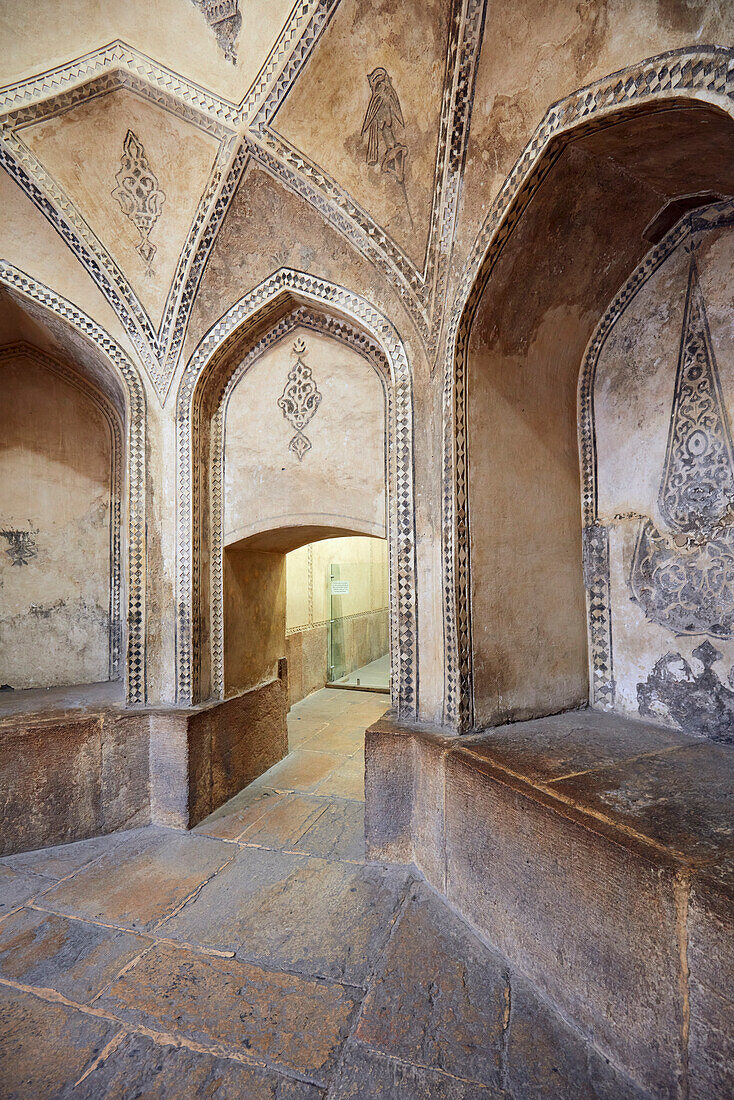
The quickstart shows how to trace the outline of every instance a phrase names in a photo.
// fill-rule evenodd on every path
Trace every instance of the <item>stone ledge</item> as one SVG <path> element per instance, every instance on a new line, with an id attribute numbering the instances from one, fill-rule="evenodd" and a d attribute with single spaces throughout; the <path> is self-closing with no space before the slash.
<path id="1" fill-rule="evenodd" d="M 284 675 L 228 700 L 188 709 L 122 709 L 114 705 L 13 714 L 0 719 L 0 855 L 8 855 L 153 823 L 185 828 L 195 825 L 287 753 L 287 679 Z"/>
<path id="2" fill-rule="evenodd" d="M 734 753 L 728 748 L 656 727 L 586 710 L 498 728 L 469 738 L 449 738 L 436 729 L 399 726 L 388 716 L 366 731 L 367 850 L 372 858 L 412 859 L 471 923 L 555 1002 L 601 1052 L 657 1096 L 722 1097 L 734 1088 L 731 1027 L 734 965 Z"/>

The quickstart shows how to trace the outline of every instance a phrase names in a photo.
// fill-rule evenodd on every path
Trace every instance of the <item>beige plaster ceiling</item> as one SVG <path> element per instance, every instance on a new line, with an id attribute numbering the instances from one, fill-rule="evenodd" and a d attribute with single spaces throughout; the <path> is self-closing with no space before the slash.
<path id="1" fill-rule="evenodd" d="M 358 0 L 342 0 L 304 73 L 286 98 L 273 121 L 273 128 L 334 178 L 395 240 L 419 269 L 423 267 L 430 225 L 448 34 L 449 6 L 441 0 L 404 0 L 386 20 L 383 10 Z M 404 188 L 390 173 L 367 163 L 368 141 L 361 131 L 371 97 L 368 75 L 379 66 L 387 70 L 398 98 L 404 123 L 396 128 L 395 138 L 407 148 Z M 345 59 L 355 56 L 355 43 L 359 43 L 358 62 L 345 64 Z"/>
<path id="2" fill-rule="evenodd" d="M 210 251 L 249 162 L 255 162 L 281 186 L 301 196 L 398 290 L 426 342 L 436 342 L 441 319 L 441 294 L 457 200 L 457 166 L 462 159 L 484 3 L 465 8 L 461 0 L 224 0 L 225 23 L 218 23 L 212 0 L 131 0 L 119 6 L 93 0 L 43 0 L 33 5 L 0 0 L 0 115 L 2 164 L 75 254 L 115 312 L 162 402 L 180 362 L 190 314 Z M 392 143 L 381 128 L 372 159 L 364 121 L 372 93 L 368 75 L 380 67 L 389 75 L 399 106 L 392 142 L 402 159 L 399 173 L 385 160 Z M 139 208 L 130 213 L 119 194 L 121 170 L 128 150 L 132 133 L 137 156 L 128 189 Z M 154 209 L 146 207 L 143 188 L 155 191 Z"/>
<path id="3" fill-rule="evenodd" d="M 98 49 L 118 39 L 189 80 L 235 103 L 243 99 L 287 20 L 294 0 L 239 0 L 241 23 L 236 42 L 236 62 L 228 61 L 201 9 L 193 0 L 124 0 L 123 4 L 97 0 L 0 0 L 0 87 L 23 80 Z"/>
<path id="4" fill-rule="evenodd" d="M 126 89 L 118 89 L 103 97 L 90 100 L 66 112 L 24 129 L 20 136 L 72 202 L 103 245 L 110 251 L 155 326 L 159 326 L 171 283 L 196 210 L 211 173 L 219 146 L 217 139 Z M 150 234 L 150 243 L 156 255 L 148 262 L 139 254 L 140 234 L 114 195 L 128 129 L 138 138 L 161 191 L 161 213 Z"/>

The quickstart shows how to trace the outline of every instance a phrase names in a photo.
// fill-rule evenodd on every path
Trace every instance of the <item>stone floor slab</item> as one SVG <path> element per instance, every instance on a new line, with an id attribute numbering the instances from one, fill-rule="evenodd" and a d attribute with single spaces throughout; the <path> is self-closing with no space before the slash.
<path id="1" fill-rule="evenodd" d="M 120 841 L 130 836 L 138 835 L 140 829 L 127 832 L 120 832 L 93 838 L 17 854 L 5 858 L 0 862 L 17 870 L 29 871 L 54 880 L 65 878 L 101 855 L 112 850 Z"/>
<path id="2" fill-rule="evenodd" d="M 62 1004 L 50 1003 L 31 994 L 0 985 L 0 1094 L 4 1100 L 52 1100 L 70 1095 L 73 1086 L 102 1051 L 119 1027 L 114 1022 L 92 1016 Z"/>
<path id="3" fill-rule="evenodd" d="M 506 1020 L 510 1004 L 508 965 L 495 953 L 489 950 L 447 906 L 423 883 L 414 885 L 410 898 L 391 937 L 378 972 L 367 995 L 355 1036 L 366 1044 L 403 1061 L 429 1067 L 499 1089 L 502 1081 Z"/>
<path id="4" fill-rule="evenodd" d="M 240 837 L 246 830 L 257 822 L 286 796 L 261 785 L 255 786 L 251 784 L 245 789 L 196 826 L 192 833 L 206 835 L 225 840 L 234 840 Z"/>
<path id="5" fill-rule="evenodd" d="M 313 792 L 321 781 L 332 771 L 344 763 L 344 758 L 331 753 L 311 752 L 303 748 L 297 748 L 267 772 L 267 783 L 278 790 L 297 790 L 305 792 Z"/>
<path id="6" fill-rule="evenodd" d="M 312 736 L 303 743 L 302 747 L 308 750 L 329 752 L 346 756 L 350 756 L 364 744 L 365 726 L 361 725 L 348 726 L 341 722 L 329 723 L 324 729 Z"/>
<path id="7" fill-rule="evenodd" d="M 506 1084 L 512 1096 L 526 1100 L 546 1100 L 551 1096 L 556 1100 L 648 1100 L 648 1094 L 639 1089 L 588 1044 L 558 1016 L 549 1004 L 542 1000 L 529 984 L 515 977 L 512 982 L 511 1003 L 508 1032 Z"/>
<path id="8" fill-rule="evenodd" d="M 508 1093 L 452 1077 L 439 1071 L 419 1067 L 389 1057 L 351 1040 L 346 1048 L 327 1095 L 328 1100 L 365 1100 L 368 1096 L 383 1100 L 513 1100 Z"/>
<path id="9" fill-rule="evenodd" d="M 149 1100 L 182 1100 L 186 1098 L 215 1098 L 219 1100 L 316 1100 L 323 1095 L 323 1090 L 311 1084 L 285 1077 L 270 1070 L 255 1066 L 249 1066 L 231 1058 L 217 1057 L 184 1047 L 156 1042 L 143 1035 L 123 1035 L 119 1044 L 73 1093 L 74 1100 L 130 1100 L 134 1097 Z"/>
<path id="10" fill-rule="evenodd" d="M 287 795 L 265 815 L 244 832 L 240 839 L 242 843 L 277 849 L 292 847 L 309 827 L 324 813 L 327 803 L 322 799 L 311 796 L 292 793 Z"/>
<path id="11" fill-rule="evenodd" d="M 82 916 L 138 931 L 150 931 L 232 857 L 237 850 L 235 846 L 219 840 L 191 835 L 157 827 L 151 827 L 127 839 L 70 878 L 51 888 L 43 897 L 43 907 L 59 913 Z"/>
<path id="12" fill-rule="evenodd" d="M 146 1027 L 225 1051 L 245 1052 L 254 1059 L 301 1075 L 319 1084 L 325 1084 L 351 1026 L 361 998 L 355 991 L 333 983 L 265 969 L 235 960 L 209 957 L 160 943 L 114 983 L 97 1002 L 125 1021 L 142 1022 Z"/>
<path id="13" fill-rule="evenodd" d="M 639 754 L 656 752 L 687 743 L 689 739 L 683 735 L 649 723 L 630 720 L 596 711 L 573 711 L 501 727 L 461 740 L 464 750 L 519 773 L 532 781 L 547 782 L 572 774 L 609 766 Z"/>
<path id="14" fill-rule="evenodd" d="M 0 866 L 0 918 L 23 905 L 26 901 L 36 895 L 45 891 L 49 885 L 49 881 L 39 876 L 21 871 L 16 871 L 6 866 Z"/>
<path id="15" fill-rule="evenodd" d="M 107 984 L 114 979 L 122 968 L 150 946 L 153 941 L 132 933 L 115 931 L 85 922 L 23 908 L 0 923 L 0 977 L 25 985 L 53 989 L 77 1003 L 87 1003 Z"/>
<path id="16" fill-rule="evenodd" d="M 300 837 L 295 845 L 296 850 L 324 858 L 355 861 L 365 861 L 364 804 L 358 801 L 344 800 L 331 800 L 325 804 L 325 809 Z"/>
<path id="17" fill-rule="evenodd" d="M 361 986 L 366 981 L 385 942 L 411 880 L 410 872 L 403 868 L 342 863 L 254 848 L 244 848 L 233 863 L 215 877 L 195 898 L 161 927 L 161 934 L 184 942 L 237 951 L 238 958 Z"/>
<path id="18" fill-rule="evenodd" d="M 328 774 L 315 788 L 316 793 L 323 795 L 351 799 L 364 802 L 364 761 L 357 758 L 349 758 L 346 762 Z"/>
<path id="19" fill-rule="evenodd" d="M 734 848 L 734 758 L 730 747 L 706 742 L 691 745 L 688 738 L 688 746 L 581 775 L 555 783 L 554 787 L 575 803 L 643 836 L 647 837 L 692 861 L 713 859 Z"/>

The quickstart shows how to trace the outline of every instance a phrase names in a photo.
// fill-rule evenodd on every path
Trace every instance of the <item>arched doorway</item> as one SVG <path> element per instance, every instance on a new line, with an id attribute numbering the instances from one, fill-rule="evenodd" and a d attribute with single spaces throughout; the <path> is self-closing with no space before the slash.
<path id="1" fill-rule="evenodd" d="M 277 650 L 263 646 L 276 607 L 285 608 L 280 595 L 286 550 L 327 535 L 367 534 L 387 537 L 390 567 L 390 643 L 394 707 L 407 716 L 415 713 L 417 696 L 411 383 L 405 351 L 390 324 L 357 296 L 297 273 L 283 271 L 235 306 L 204 339 L 184 375 L 179 393 L 179 521 L 178 678 L 180 702 L 223 698 L 274 680 Z M 241 612 L 229 616 L 230 624 L 242 623 L 245 606 L 256 630 L 228 629 L 227 604 Z M 230 433 L 232 448 L 227 461 L 227 421 L 239 427 Z M 310 347 L 318 351 L 312 368 Z"/>

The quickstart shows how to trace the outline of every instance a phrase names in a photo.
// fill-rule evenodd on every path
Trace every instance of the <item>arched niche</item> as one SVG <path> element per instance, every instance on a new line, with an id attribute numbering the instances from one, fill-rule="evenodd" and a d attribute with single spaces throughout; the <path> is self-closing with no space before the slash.
<path id="1" fill-rule="evenodd" d="M 225 697 L 250 689 L 277 675 L 278 660 L 286 651 L 286 553 L 306 543 L 344 534 L 368 533 L 386 537 L 387 414 L 389 374 L 384 358 L 374 348 L 366 353 L 356 331 L 312 309 L 295 308 L 255 344 L 232 373 L 213 423 L 212 463 L 221 466 L 222 556 L 222 622 L 214 609 L 213 629 L 220 634 L 221 664 L 213 668 L 214 679 Z M 212 577 L 218 573 L 219 553 L 212 560 Z"/>
<path id="2" fill-rule="evenodd" d="M 16 689 L 117 681 L 121 678 L 120 559 L 120 528 L 122 457 L 121 421 L 112 403 L 71 365 L 23 341 L 0 345 L 0 501 L 0 536 L 5 544 L 0 563 L 4 609 L 0 623 L 0 680 Z"/>
<path id="3" fill-rule="evenodd" d="M 590 703 L 598 709 L 646 719 L 725 742 L 734 742 L 734 447 L 731 424 L 734 419 L 734 314 L 731 291 L 734 274 L 734 202 L 726 201 L 689 213 L 650 251 L 615 296 L 589 342 L 579 383 L 579 440 L 582 467 L 584 552 L 589 649 Z"/>
<path id="4" fill-rule="evenodd" d="M 225 696 L 223 567 L 225 561 L 223 517 L 223 443 L 226 405 L 235 386 L 269 350 L 298 329 L 339 344 L 369 364 L 383 395 L 384 426 L 378 446 L 384 454 L 387 506 L 380 516 L 373 508 L 367 519 L 351 514 L 346 504 L 326 515 L 315 510 L 312 497 L 305 506 L 296 495 L 277 512 L 232 522 L 231 545 L 247 553 L 256 552 L 252 537 L 278 540 L 280 530 L 282 546 L 292 548 L 283 532 L 301 528 L 301 543 L 309 541 L 306 530 L 323 528 L 338 533 L 387 533 L 391 579 L 391 656 L 395 688 L 392 702 L 402 714 L 416 714 L 417 690 L 412 424 L 412 386 L 407 358 L 402 344 L 390 323 L 359 297 L 327 282 L 283 269 L 239 302 L 206 335 L 187 367 L 179 390 L 177 416 L 179 435 L 179 505 L 177 650 L 179 701 L 183 703 Z M 286 449 L 299 434 L 296 422 L 283 415 L 279 423 Z M 343 427 L 359 412 L 345 406 Z M 279 380 L 279 394 L 284 397 L 284 379 Z M 359 456 L 353 454 L 346 461 L 358 464 Z M 262 486 L 262 499 L 267 500 L 268 487 Z M 292 353 L 294 367 L 299 353 Z"/>
<path id="5" fill-rule="evenodd" d="M 66 684 L 97 678 L 123 681 L 126 702 L 145 703 L 145 395 L 138 373 L 126 355 L 96 323 L 50 289 L 5 262 L 0 262 L 0 332 L 3 363 L 24 362 L 23 378 L 16 372 L 15 411 L 26 429 L 31 428 L 29 402 L 40 402 L 31 459 L 25 466 L 35 498 L 27 503 L 43 511 L 42 523 L 29 522 L 29 531 L 44 526 L 45 553 L 39 553 L 39 575 L 26 594 L 30 619 L 48 614 L 48 634 L 27 631 L 28 660 L 35 661 L 45 683 Z M 53 673 L 54 649 L 58 650 L 57 667 Z M 42 641 L 48 652 L 39 654 Z"/>
<path id="6" fill-rule="evenodd" d="M 577 385 L 586 345 L 612 297 L 651 246 L 643 234 L 668 203 L 685 195 L 734 193 L 734 126 L 728 114 L 731 51 L 701 50 L 699 65 L 685 51 L 652 60 L 580 92 L 552 108 L 502 191 L 478 241 L 450 332 L 447 383 L 446 491 L 447 661 L 446 718 L 461 730 L 542 715 L 586 704 L 589 697 L 586 608 L 582 554 L 581 483 L 577 446 Z"/>

